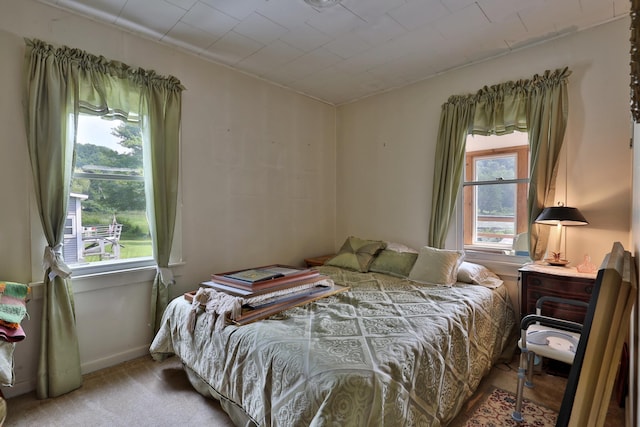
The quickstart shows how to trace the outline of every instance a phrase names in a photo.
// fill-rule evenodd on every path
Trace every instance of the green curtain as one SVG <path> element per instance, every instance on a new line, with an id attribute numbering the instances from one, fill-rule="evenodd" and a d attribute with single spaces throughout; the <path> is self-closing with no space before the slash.
<path id="1" fill-rule="evenodd" d="M 558 160 L 565 133 L 568 115 L 568 105 L 567 82 L 571 72 L 566 68 L 552 72 L 546 71 L 543 76 L 536 75 L 528 84 L 527 90 L 528 94 L 526 113 L 528 126 L 530 150 L 530 182 L 528 200 L 529 222 L 529 241 L 531 258 L 537 260 L 543 257 L 548 243 L 549 227 L 540 227 L 533 222 L 545 207 L 555 205 L 555 187 L 558 165 Z"/>
<path id="2" fill-rule="evenodd" d="M 145 158 L 145 170 L 151 171 L 150 178 L 145 180 L 145 191 L 147 199 L 147 211 L 153 244 L 153 252 L 157 265 L 157 272 L 152 286 L 151 303 L 151 319 L 155 333 L 159 330 L 161 319 L 170 298 L 169 285 L 174 284 L 173 274 L 169 266 L 170 253 L 173 241 L 176 216 L 179 176 L 179 138 L 181 115 L 181 93 L 183 89 L 178 79 L 152 79 L 153 84 L 145 85 L 142 97 L 143 101 L 142 129 Z"/>
<path id="3" fill-rule="evenodd" d="M 25 120 L 28 146 L 34 183 L 34 189 L 41 222 L 47 242 L 43 262 L 45 266 L 43 308 L 41 327 L 41 348 L 37 378 L 37 394 L 39 398 L 55 397 L 80 387 L 82 383 L 73 296 L 69 278 L 71 272 L 64 262 L 62 255 L 62 246 L 72 170 L 75 134 L 78 112 L 78 78 L 77 71 L 67 59 L 56 55 L 52 48 L 41 42 L 27 40 L 25 58 L 26 64 Z"/>
<path id="4" fill-rule="evenodd" d="M 442 107 L 442 111 L 439 128 L 434 167 L 434 181 L 432 199 L 432 208 L 428 244 L 433 247 L 443 248 L 445 243 L 447 231 L 455 209 L 457 196 L 463 174 L 465 158 L 466 138 L 474 114 L 475 104 L 471 97 L 452 96 Z"/>
<path id="5" fill-rule="evenodd" d="M 568 108 L 566 86 L 570 71 L 566 68 L 555 72 L 546 71 L 543 76 L 536 75 L 530 80 L 523 80 L 485 87 L 474 94 L 465 96 L 453 96 L 443 105 L 436 150 L 429 242 L 431 246 L 443 248 L 463 175 L 466 137 L 468 133 L 484 135 L 504 135 L 516 130 L 528 132 L 531 153 L 530 164 L 530 186 L 528 199 L 530 252 L 532 259 L 542 258 L 548 238 L 548 227 L 539 229 L 534 223 L 536 216 L 554 199 L 558 156 L 562 147 Z M 471 111 L 472 118 L 463 117 L 462 111 Z"/>
<path id="6" fill-rule="evenodd" d="M 168 261 L 172 243 L 176 212 L 181 94 L 183 88 L 175 77 L 161 77 L 155 73 L 67 47 L 54 47 L 36 39 L 26 40 L 25 73 L 26 77 L 25 118 L 31 163 L 41 220 L 48 245 L 45 249 L 45 291 L 42 320 L 42 332 L 37 391 L 39 398 L 55 397 L 81 386 L 81 374 L 72 290 L 68 278 L 72 272 L 64 263 L 61 246 L 71 180 L 78 113 L 115 116 L 130 122 L 140 121 L 143 131 L 145 166 L 150 173 L 145 178 L 149 198 L 147 203 L 154 243 L 154 257 L 164 275 L 169 276 Z M 168 299 L 167 285 L 173 278 L 162 281 L 165 285 L 160 292 L 164 298 Z M 151 312 L 154 319 L 163 314 L 154 305 Z M 157 299 L 157 287 L 155 281 L 152 290 L 152 299 Z"/>

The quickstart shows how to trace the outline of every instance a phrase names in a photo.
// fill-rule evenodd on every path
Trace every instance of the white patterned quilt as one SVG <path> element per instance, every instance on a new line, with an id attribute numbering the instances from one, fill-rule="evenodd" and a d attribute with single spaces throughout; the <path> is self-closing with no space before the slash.
<path id="1" fill-rule="evenodd" d="M 221 332 L 214 331 L 211 316 L 199 315 L 193 334 L 186 327 L 190 305 L 182 296 L 173 300 L 165 312 L 162 325 L 151 346 L 151 355 L 158 360 L 173 354 L 182 360 L 191 376 L 202 381 L 196 388 L 201 392 L 218 398 L 237 424 L 267 426 L 438 426 L 449 423 L 507 347 L 514 342 L 515 318 L 505 286 L 491 289 L 476 285 L 457 284 L 452 287 L 424 285 L 382 274 L 353 272 L 326 266 L 319 269 L 339 284 L 349 286 L 350 290 L 303 306 L 291 309 L 262 321 L 242 326 L 228 326 Z"/>

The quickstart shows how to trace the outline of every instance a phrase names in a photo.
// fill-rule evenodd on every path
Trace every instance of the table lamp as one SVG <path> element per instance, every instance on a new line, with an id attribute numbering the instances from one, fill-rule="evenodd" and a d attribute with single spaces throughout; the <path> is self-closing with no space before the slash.
<path id="1" fill-rule="evenodd" d="M 588 221 L 584 217 L 577 208 L 564 206 L 565 205 L 559 201 L 558 206 L 550 207 L 546 207 L 536 219 L 535 223 L 551 225 L 556 225 L 558 232 L 558 248 L 557 252 L 552 252 L 554 258 L 545 260 L 553 265 L 564 265 L 569 264 L 567 260 L 562 259 L 561 255 L 562 241 L 562 226 L 588 225 Z"/>

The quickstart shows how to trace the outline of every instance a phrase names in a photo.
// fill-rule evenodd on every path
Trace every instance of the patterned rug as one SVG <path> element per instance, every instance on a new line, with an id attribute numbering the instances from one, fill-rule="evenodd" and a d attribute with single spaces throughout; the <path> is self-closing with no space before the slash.
<path id="1" fill-rule="evenodd" d="M 469 418 L 460 426 L 465 427 L 504 427 L 508 426 L 527 427 L 554 427 L 557 419 L 557 412 L 533 402 L 527 399 L 523 399 L 523 403 L 522 412 L 524 420 L 522 423 L 518 423 L 513 420 L 511 415 L 515 407 L 515 395 L 502 389 L 495 388 L 492 392 L 471 411 Z"/>

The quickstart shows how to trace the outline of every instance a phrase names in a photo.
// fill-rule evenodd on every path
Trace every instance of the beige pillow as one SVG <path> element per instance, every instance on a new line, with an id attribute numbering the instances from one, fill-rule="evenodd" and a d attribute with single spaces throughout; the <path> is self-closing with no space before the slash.
<path id="1" fill-rule="evenodd" d="M 467 262 L 462 262 L 458 269 L 457 278 L 458 282 L 471 283 L 491 288 L 496 288 L 502 285 L 503 281 L 494 273 L 484 266 L 478 264 Z"/>
<path id="2" fill-rule="evenodd" d="M 419 250 L 418 257 L 409 275 L 409 279 L 417 282 L 429 284 L 436 284 L 450 286 L 454 284 L 457 280 L 457 273 L 459 265 L 462 263 L 464 256 L 464 251 L 439 249 L 426 246 Z"/>
<path id="3" fill-rule="evenodd" d="M 381 241 L 368 240 L 360 239 L 351 235 L 346 240 L 337 255 L 325 262 L 325 265 L 334 266 L 362 272 L 367 272 L 375 256 L 385 247 L 385 243 Z"/>

